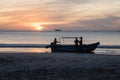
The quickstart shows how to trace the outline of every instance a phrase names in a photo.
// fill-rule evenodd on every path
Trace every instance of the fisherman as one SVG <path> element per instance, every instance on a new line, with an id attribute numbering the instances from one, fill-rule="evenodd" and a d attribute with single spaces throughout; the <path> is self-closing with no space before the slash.
<path id="1" fill-rule="evenodd" d="M 57 43 L 61 43 L 59 42 L 58 42 L 56 38 L 55 38 L 53 42 L 52 41 L 51 45 L 56 45 Z"/>
<path id="2" fill-rule="evenodd" d="M 83 43 L 83 37 L 80 37 L 79 45 L 81 45 L 82 47 Z"/>
<path id="3" fill-rule="evenodd" d="M 76 48 L 78 46 L 79 40 L 78 41 L 77 36 L 74 41 Z"/>
<path id="4" fill-rule="evenodd" d="M 53 42 L 54 44 L 55 45 L 56 45 L 58 41 L 57 41 L 56 37 Z"/>
<path id="5" fill-rule="evenodd" d="M 48 46 L 45 47 L 48 48 L 52 46 L 54 46 L 55 49 L 57 43 L 59 43 L 56 38 L 55 38 L 53 42 L 50 42 L 52 43 Z"/>

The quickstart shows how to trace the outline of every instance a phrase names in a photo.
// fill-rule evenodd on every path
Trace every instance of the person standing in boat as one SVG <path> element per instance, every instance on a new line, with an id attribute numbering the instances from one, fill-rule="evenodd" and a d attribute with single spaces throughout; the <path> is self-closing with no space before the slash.
<path id="1" fill-rule="evenodd" d="M 76 48 L 78 46 L 79 40 L 78 41 L 77 36 L 74 41 Z"/>
<path id="2" fill-rule="evenodd" d="M 83 37 L 80 37 L 79 45 L 81 45 L 82 47 L 83 43 Z"/>
<path id="3" fill-rule="evenodd" d="M 53 42 L 54 44 L 55 45 L 56 45 L 58 41 L 57 41 L 56 37 Z"/>

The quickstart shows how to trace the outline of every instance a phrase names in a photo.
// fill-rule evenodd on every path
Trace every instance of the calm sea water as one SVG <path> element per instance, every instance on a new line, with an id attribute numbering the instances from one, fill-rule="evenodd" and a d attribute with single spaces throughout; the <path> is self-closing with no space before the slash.
<path id="1" fill-rule="evenodd" d="M 55 31 L 51 32 L 53 31 L 38 32 L 32 31 L 34 32 L 28 31 L 21 31 L 23 32 L 17 31 L 19 32 L 11 31 L 1 31 L 0 34 L 0 44 L 48 44 L 54 40 L 54 38 L 57 38 L 59 42 L 60 41 L 62 42 L 60 43 L 67 44 L 74 44 L 74 40 L 72 39 L 67 40 L 65 39 L 61 39 L 61 37 L 81 37 L 82 35 L 85 44 L 93 43 L 99 41 L 100 41 L 101 45 L 116 45 L 120 46 L 120 32 L 88 32 L 72 31 Z M 27 52 L 50 52 L 50 50 L 48 49 L 28 48 L 19 48 L 21 49 L 17 48 L 0 48 L 0 52 L 8 52 L 13 51 L 22 52 L 20 51 Z"/>

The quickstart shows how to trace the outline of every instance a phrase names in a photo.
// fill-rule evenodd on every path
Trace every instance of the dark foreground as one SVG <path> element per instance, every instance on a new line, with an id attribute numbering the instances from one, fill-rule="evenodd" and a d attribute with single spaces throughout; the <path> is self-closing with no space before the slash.
<path id="1" fill-rule="evenodd" d="M 93 69 L 73 68 L 68 67 L 61 69 L 56 69 L 58 68 L 52 69 L 42 68 L 34 70 L 26 70 L 20 71 L 10 72 L 0 73 L 0 80 L 119 80 L 120 78 L 120 70 L 113 69 L 109 69 L 97 68 Z"/>
<path id="2" fill-rule="evenodd" d="M 65 54 L 16 54 L 0 54 L 0 80 L 120 80 L 120 56 L 104 55 L 86 54 L 69 54 L 71 55 Z"/>

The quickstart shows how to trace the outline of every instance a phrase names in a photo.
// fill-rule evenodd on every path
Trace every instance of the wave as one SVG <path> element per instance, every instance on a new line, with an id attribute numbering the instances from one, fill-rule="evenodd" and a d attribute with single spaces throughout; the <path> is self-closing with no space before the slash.
<path id="1" fill-rule="evenodd" d="M 44 48 L 50 44 L 0 44 L 0 48 Z M 101 45 L 99 46 L 98 47 L 98 48 L 102 48 L 115 49 L 120 49 L 120 45 Z"/>

